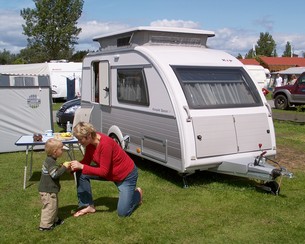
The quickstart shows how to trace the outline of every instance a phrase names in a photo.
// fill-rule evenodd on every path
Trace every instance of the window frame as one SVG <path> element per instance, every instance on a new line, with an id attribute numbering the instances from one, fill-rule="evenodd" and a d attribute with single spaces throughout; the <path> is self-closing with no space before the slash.
<path id="1" fill-rule="evenodd" d="M 143 67 L 133 67 L 131 68 L 126 67 L 122 68 L 117 68 L 116 72 L 117 74 L 117 99 L 118 103 L 134 105 L 140 106 L 144 106 L 148 107 L 150 104 L 148 86 L 147 81 Z M 141 93 L 139 94 L 138 95 L 139 88 L 134 86 L 133 87 L 133 93 L 137 96 L 141 95 L 140 102 L 136 97 L 135 100 L 127 99 L 120 95 L 124 89 L 124 93 L 126 92 L 125 87 L 119 85 L 125 82 L 120 80 L 122 75 L 126 75 L 125 79 L 130 78 L 130 85 L 134 83 L 141 84 L 140 89 Z M 139 74 L 141 75 L 141 79 L 137 83 L 136 79 L 136 75 L 140 75 Z M 131 73 L 134 72 L 133 76 L 129 73 Z M 125 72 L 125 74 L 121 73 Z"/>
<path id="2" fill-rule="evenodd" d="M 186 98 L 188 105 L 190 109 L 211 109 L 232 108 L 253 107 L 262 106 L 263 103 L 256 86 L 253 81 L 245 70 L 241 67 L 218 67 L 188 66 L 171 66 L 178 80 Z M 208 80 L 197 83 L 200 84 L 207 84 L 211 90 L 212 98 L 215 98 L 214 104 L 204 104 L 204 103 L 197 105 L 192 101 L 192 97 L 195 97 L 196 95 L 187 91 L 186 85 L 191 83 L 195 84 L 197 82 L 188 82 L 183 79 L 183 70 L 194 71 L 206 72 L 206 76 L 212 78 L 212 73 L 214 72 L 215 77 L 220 76 L 224 76 L 224 73 L 231 73 L 235 75 L 240 75 L 242 79 L 238 81 L 235 81 L 228 79 L 228 81 L 222 80 L 215 80 L 213 83 L 213 79 Z M 221 83 L 226 84 L 240 84 L 240 86 L 235 85 L 235 90 L 242 89 L 247 92 L 248 99 L 252 98 L 254 101 L 246 103 L 238 103 L 237 98 L 235 103 L 227 103 L 220 100 L 216 101 L 216 95 L 212 97 L 214 91 L 218 91 L 216 86 Z M 231 91 L 225 87 L 224 90 Z M 204 100 L 204 96 L 202 95 L 203 100 Z M 229 87 L 229 85 L 226 86 Z"/>

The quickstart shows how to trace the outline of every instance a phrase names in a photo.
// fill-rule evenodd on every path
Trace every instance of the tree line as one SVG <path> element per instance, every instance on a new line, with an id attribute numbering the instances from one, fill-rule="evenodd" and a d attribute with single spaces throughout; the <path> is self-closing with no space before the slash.
<path id="1" fill-rule="evenodd" d="M 74 48 L 77 43 L 79 33 L 81 32 L 81 28 L 77 27 L 78 20 L 81 16 L 83 8 L 84 0 L 51 0 L 33 0 L 36 8 L 25 8 L 20 11 L 20 14 L 26 23 L 22 25 L 24 35 L 27 36 L 27 46 L 23 49 L 18 54 L 14 54 L 7 50 L 0 51 L 0 64 L 15 64 L 38 63 L 54 60 L 65 60 L 77 62 L 82 60 L 89 50 L 79 51 L 75 52 Z"/>
<path id="2" fill-rule="evenodd" d="M 257 42 L 247 53 L 244 58 L 248 59 L 251 58 L 255 58 L 259 56 L 275 57 L 279 57 L 278 56 L 276 49 L 276 44 L 272 36 L 267 32 L 263 33 L 262 31 L 259 38 Z M 291 43 L 287 41 L 284 52 L 283 51 L 282 57 L 292 57 L 297 56 L 293 53 L 293 49 Z M 241 59 L 242 58 L 243 58 L 241 54 L 238 54 L 237 58 Z M 304 51 L 302 55 L 304 58 L 305 56 Z"/>

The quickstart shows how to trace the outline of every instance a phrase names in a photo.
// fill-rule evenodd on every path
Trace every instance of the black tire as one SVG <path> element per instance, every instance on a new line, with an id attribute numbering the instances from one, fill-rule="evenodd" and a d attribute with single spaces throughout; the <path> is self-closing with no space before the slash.
<path id="1" fill-rule="evenodd" d="M 276 96 L 276 97 L 274 101 L 275 108 L 278 109 L 284 110 L 288 109 L 289 106 L 288 103 L 287 97 L 284 95 L 280 95 Z"/>
<path id="2" fill-rule="evenodd" d="M 280 191 L 280 187 L 278 183 L 275 181 L 272 181 L 268 182 L 264 184 L 265 186 L 270 188 L 270 192 L 275 195 L 279 195 Z"/>
<path id="3" fill-rule="evenodd" d="M 121 143 L 117 136 L 114 134 L 110 134 L 110 137 L 121 147 L 122 147 Z"/>

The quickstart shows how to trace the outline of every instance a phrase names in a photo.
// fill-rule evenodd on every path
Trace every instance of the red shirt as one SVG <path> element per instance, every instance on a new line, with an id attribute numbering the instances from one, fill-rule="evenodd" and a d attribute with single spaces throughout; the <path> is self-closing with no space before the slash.
<path id="1" fill-rule="evenodd" d="M 110 181 L 119 182 L 125 179 L 128 174 L 132 171 L 134 167 L 134 163 L 132 159 L 128 155 L 113 139 L 104 134 L 97 132 L 101 136 L 99 144 L 95 147 L 94 145 L 90 144 L 86 147 L 84 158 L 79 162 L 85 165 L 81 173 L 88 175 L 94 175 L 99 176 L 106 179 Z M 96 163 L 96 166 L 89 166 L 92 161 Z"/>

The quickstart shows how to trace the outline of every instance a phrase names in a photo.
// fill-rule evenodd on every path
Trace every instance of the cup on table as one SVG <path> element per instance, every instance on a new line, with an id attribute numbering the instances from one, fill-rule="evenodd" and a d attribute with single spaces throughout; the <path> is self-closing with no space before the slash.
<path id="1" fill-rule="evenodd" d="M 46 136 L 51 137 L 53 136 L 53 131 L 51 130 L 46 130 L 45 132 Z"/>

